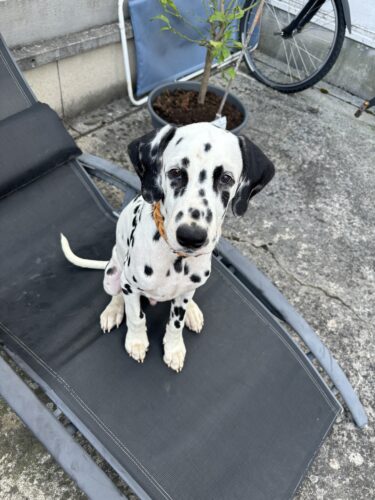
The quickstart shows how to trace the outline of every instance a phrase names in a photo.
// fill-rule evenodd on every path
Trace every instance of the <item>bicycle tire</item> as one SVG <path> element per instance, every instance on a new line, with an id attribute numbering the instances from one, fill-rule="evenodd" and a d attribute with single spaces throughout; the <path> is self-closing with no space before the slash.
<path id="1" fill-rule="evenodd" d="M 296 93 L 308 89 L 323 78 L 331 69 L 335 63 L 341 51 L 345 36 L 346 24 L 343 6 L 341 0 L 332 0 L 336 7 L 337 14 L 336 37 L 335 41 L 329 56 L 321 68 L 309 78 L 301 82 L 285 84 L 279 84 L 266 78 L 259 72 L 251 68 L 249 61 L 250 56 L 249 53 L 245 53 L 244 59 L 247 67 L 251 75 L 257 80 L 265 85 L 282 93 Z M 251 8 L 241 20 L 239 33 L 242 41 L 244 34 L 246 38 L 246 32 L 243 31 L 247 29 L 249 17 L 251 14 Z M 254 2 L 254 0 L 246 0 L 244 4 L 244 8 L 251 6 Z"/>

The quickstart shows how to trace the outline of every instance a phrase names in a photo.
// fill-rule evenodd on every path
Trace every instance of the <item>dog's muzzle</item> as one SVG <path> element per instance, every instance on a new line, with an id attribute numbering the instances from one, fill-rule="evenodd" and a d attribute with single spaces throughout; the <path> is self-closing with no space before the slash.
<path id="1" fill-rule="evenodd" d="M 185 257 L 191 255 L 196 250 L 207 244 L 207 231 L 199 226 L 191 226 L 184 224 L 179 226 L 176 233 L 176 237 L 178 242 L 187 252 L 177 251 L 171 248 L 171 250 L 179 256 Z M 160 202 L 158 202 L 153 205 L 153 209 L 152 213 L 155 224 L 160 234 L 166 242 L 169 245 L 164 225 L 164 218 L 160 210 Z"/>

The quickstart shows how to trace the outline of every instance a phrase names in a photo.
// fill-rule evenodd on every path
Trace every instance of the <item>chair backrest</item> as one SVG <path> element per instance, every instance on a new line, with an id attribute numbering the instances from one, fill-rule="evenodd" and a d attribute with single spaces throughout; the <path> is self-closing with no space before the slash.
<path id="1" fill-rule="evenodd" d="M 80 155 L 80 150 L 66 130 L 57 114 L 46 104 L 36 103 L 0 121 L 0 199 L 18 188 L 27 184 L 51 170 Z"/>
<path id="2" fill-rule="evenodd" d="M 159 21 L 151 21 L 152 17 L 162 14 L 162 8 L 158 0 L 129 0 L 129 9 L 135 41 L 137 73 L 136 94 L 141 95 L 147 93 L 161 83 L 178 79 L 202 68 L 205 56 L 205 49 L 174 34 L 166 31 L 160 31 L 163 24 Z M 176 0 L 175 4 L 185 18 L 190 20 L 195 27 L 203 32 L 208 29 L 204 21 L 206 16 L 204 4 L 201 0 Z M 198 38 L 197 33 L 181 21 L 173 20 L 173 25 L 180 31 L 193 38 Z"/>

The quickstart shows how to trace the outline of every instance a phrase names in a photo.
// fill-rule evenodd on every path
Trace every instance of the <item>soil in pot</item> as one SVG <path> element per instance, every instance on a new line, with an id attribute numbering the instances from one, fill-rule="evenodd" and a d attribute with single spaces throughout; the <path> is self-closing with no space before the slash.
<path id="1" fill-rule="evenodd" d="M 157 96 L 153 103 L 153 107 L 156 113 L 163 119 L 169 123 L 177 125 L 185 125 L 200 122 L 210 122 L 214 120 L 221 101 L 221 97 L 211 92 L 207 92 L 205 103 L 202 105 L 198 103 L 198 92 L 191 90 L 180 90 L 166 91 Z M 243 120 L 243 114 L 234 106 L 226 102 L 223 111 L 223 115 L 227 117 L 227 129 L 232 130 L 241 124 Z"/>

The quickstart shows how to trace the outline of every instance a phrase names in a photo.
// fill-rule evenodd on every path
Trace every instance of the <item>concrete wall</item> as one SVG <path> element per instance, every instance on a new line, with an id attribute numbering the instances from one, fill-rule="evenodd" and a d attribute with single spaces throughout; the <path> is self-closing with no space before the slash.
<path id="1" fill-rule="evenodd" d="M 353 23 L 352 33 L 347 35 L 350 38 L 358 42 L 360 42 L 370 47 L 375 48 L 375 4 L 374 0 L 349 0 L 349 3 L 351 11 L 352 25 Z"/>
<path id="2" fill-rule="evenodd" d="M 117 0 L 0 0 L 0 31 L 10 47 L 25 45 L 85 30 L 92 27 L 115 22 L 117 18 Z M 125 14 L 127 15 L 127 8 Z"/>
<path id="3" fill-rule="evenodd" d="M 126 83 L 122 57 L 121 45 L 116 43 L 74 56 L 50 63 L 24 72 L 27 81 L 40 101 L 48 103 L 62 117 L 69 118 L 78 114 L 83 111 L 89 110 L 126 94 Z M 130 41 L 129 46 L 130 54 L 134 62 L 134 44 Z M 133 65 L 133 73 L 135 69 Z"/>

